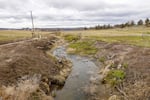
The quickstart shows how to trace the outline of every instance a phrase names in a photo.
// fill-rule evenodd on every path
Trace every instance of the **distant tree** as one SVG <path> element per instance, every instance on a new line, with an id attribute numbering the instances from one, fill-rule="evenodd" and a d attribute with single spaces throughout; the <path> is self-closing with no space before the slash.
<path id="1" fill-rule="evenodd" d="M 150 22 L 150 20 L 147 18 L 145 21 L 145 25 L 148 26 L 149 26 Z"/>
<path id="2" fill-rule="evenodd" d="M 137 24 L 139 25 L 143 25 L 144 24 L 143 20 L 139 20 Z"/>
<path id="3" fill-rule="evenodd" d="M 132 20 L 130 23 L 130 26 L 134 26 L 135 24 L 136 23 Z"/>
<path id="4" fill-rule="evenodd" d="M 96 31 L 97 30 L 101 28 L 100 27 L 102 26 L 99 25 L 95 26 Z"/>
<path id="5" fill-rule="evenodd" d="M 127 26 L 125 24 L 121 24 L 120 26 L 121 28 L 125 28 Z"/>
<path id="6" fill-rule="evenodd" d="M 126 26 L 124 27 L 129 27 L 130 26 L 130 22 L 126 22 L 124 25 Z"/>
<path id="7" fill-rule="evenodd" d="M 84 30 L 87 30 L 89 28 L 85 27 L 84 26 Z"/>

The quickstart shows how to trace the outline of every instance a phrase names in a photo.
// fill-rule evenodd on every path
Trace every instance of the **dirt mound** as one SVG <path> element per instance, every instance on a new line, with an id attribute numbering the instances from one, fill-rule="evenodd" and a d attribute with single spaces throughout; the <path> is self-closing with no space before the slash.
<path id="1" fill-rule="evenodd" d="M 53 45 L 53 44 L 56 39 L 57 38 L 52 37 L 48 39 L 33 40 L 21 42 L 16 43 L 8 45 L 1 45 L 0 48 L 0 62 L 1 60 L 0 67 L 0 85 L 9 85 L 13 83 L 16 83 L 17 80 L 23 76 L 28 75 L 39 74 L 49 76 L 56 74 L 60 70 L 56 67 L 56 63 L 55 60 L 46 55 L 45 50 L 50 49 Z"/>

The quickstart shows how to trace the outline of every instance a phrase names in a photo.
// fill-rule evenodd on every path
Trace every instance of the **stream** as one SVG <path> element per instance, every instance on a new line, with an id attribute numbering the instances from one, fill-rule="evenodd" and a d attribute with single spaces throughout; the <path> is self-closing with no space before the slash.
<path id="1" fill-rule="evenodd" d="M 56 95 L 55 100 L 88 100 L 88 96 L 86 92 L 85 94 L 85 88 L 89 86 L 87 85 L 90 85 L 91 81 L 97 80 L 98 72 L 99 69 L 98 68 L 95 64 L 94 61 L 87 57 L 83 57 L 76 55 L 70 55 L 66 53 L 66 49 L 65 46 L 61 46 L 57 47 L 53 52 L 53 54 L 56 58 L 60 59 L 58 58 L 64 57 L 69 60 L 73 63 L 72 70 L 66 81 L 66 82 L 62 89 L 56 91 Z"/>

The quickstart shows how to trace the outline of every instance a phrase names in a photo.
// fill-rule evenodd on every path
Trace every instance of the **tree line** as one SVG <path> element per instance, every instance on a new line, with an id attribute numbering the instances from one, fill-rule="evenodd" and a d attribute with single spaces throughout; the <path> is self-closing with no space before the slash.
<path id="1" fill-rule="evenodd" d="M 150 22 L 149 18 L 147 18 L 144 20 L 140 19 L 137 23 L 133 20 L 131 21 L 129 21 L 125 23 L 113 25 L 107 24 L 109 25 L 97 25 L 93 27 L 88 28 L 86 27 L 85 26 L 85 30 L 90 29 L 94 29 L 98 30 L 103 29 L 107 29 L 118 28 L 122 28 L 136 26 L 143 26 L 150 27 Z"/>

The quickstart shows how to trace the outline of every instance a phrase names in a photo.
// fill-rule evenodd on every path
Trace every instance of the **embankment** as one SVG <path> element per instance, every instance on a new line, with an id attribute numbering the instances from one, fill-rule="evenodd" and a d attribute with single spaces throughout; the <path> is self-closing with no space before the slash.
<path id="1" fill-rule="evenodd" d="M 51 95 L 51 93 L 53 85 L 63 85 L 68 75 L 65 75 L 61 75 L 62 71 L 66 74 L 66 68 L 68 68 L 69 69 L 67 73 L 68 74 L 69 74 L 70 70 L 71 70 L 71 66 L 70 62 L 64 59 L 58 61 L 57 59 L 49 54 L 47 54 L 47 51 L 52 49 L 57 41 L 59 39 L 55 37 L 49 37 L 47 38 L 37 39 L 33 39 L 29 41 L 19 42 L 18 42 L 11 44 L 1 45 L 0 48 L 0 97 L 4 100 L 51 100 L 53 99 Z"/>

